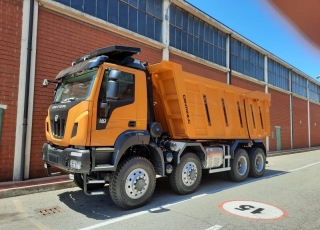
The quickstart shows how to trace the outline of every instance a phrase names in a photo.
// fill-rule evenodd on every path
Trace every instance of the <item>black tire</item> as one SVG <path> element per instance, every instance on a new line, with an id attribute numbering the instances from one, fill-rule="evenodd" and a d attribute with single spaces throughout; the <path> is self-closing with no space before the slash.
<path id="1" fill-rule="evenodd" d="M 199 159 L 195 154 L 191 153 L 187 153 L 182 156 L 179 164 L 175 166 L 174 167 L 172 172 L 169 176 L 170 185 L 175 192 L 183 195 L 192 193 L 196 191 L 200 184 L 202 175 L 202 169 L 201 164 Z M 187 176 L 183 178 L 184 174 L 185 175 Z"/>
<path id="2" fill-rule="evenodd" d="M 120 207 L 124 209 L 132 209 L 140 207 L 146 204 L 151 198 L 153 194 L 155 188 L 156 182 L 156 175 L 153 166 L 150 161 L 142 157 L 137 156 L 128 158 L 118 165 L 117 169 L 112 175 L 112 179 L 110 180 L 109 189 L 110 195 L 115 204 Z"/>
<path id="3" fill-rule="evenodd" d="M 73 181 L 77 186 L 83 190 L 84 189 L 83 184 L 83 178 L 82 174 L 78 173 L 75 173 L 74 175 L 74 179 Z M 100 183 L 98 184 L 88 184 L 87 187 L 88 191 L 95 190 L 103 188 L 105 184 Z"/>
<path id="4" fill-rule="evenodd" d="M 235 155 L 234 159 L 231 159 L 231 169 L 229 172 L 229 176 L 232 180 L 236 182 L 240 182 L 244 181 L 248 177 L 250 165 L 249 157 L 247 152 L 243 149 L 236 149 L 235 151 Z"/>
<path id="5" fill-rule="evenodd" d="M 250 163 L 251 166 L 249 172 L 249 176 L 256 178 L 262 177 L 265 171 L 266 161 L 265 152 L 260 148 L 252 148 L 249 153 Z"/>

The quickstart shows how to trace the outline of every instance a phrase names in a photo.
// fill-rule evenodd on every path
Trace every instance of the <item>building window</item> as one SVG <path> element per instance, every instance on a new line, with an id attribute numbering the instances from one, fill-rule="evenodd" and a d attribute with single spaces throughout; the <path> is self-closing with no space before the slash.
<path id="1" fill-rule="evenodd" d="M 307 79 L 294 72 L 293 71 L 291 75 L 292 77 L 292 92 L 302 96 L 307 97 Z"/>
<path id="2" fill-rule="evenodd" d="M 289 90 L 289 69 L 280 64 L 276 62 L 271 59 L 268 59 L 268 83 L 283 89 L 288 90 Z"/>
<path id="3" fill-rule="evenodd" d="M 251 77 L 259 80 L 264 81 L 264 57 L 262 54 L 248 46 L 233 38 L 231 40 L 231 69 Z"/>
<path id="4" fill-rule="evenodd" d="M 320 102 L 320 86 L 315 84 L 316 83 L 311 82 L 310 81 L 308 85 L 309 91 L 309 99 L 314 100 L 312 101 Z"/>
<path id="5" fill-rule="evenodd" d="M 217 29 L 212 26 L 173 4 L 170 4 L 170 46 L 204 59 L 222 66 L 226 66 L 226 34 Z"/>
<path id="6" fill-rule="evenodd" d="M 162 38 L 162 0 L 53 0 L 55 1 L 71 7 L 78 10 L 106 21 L 139 34 L 155 40 L 161 42 Z"/>

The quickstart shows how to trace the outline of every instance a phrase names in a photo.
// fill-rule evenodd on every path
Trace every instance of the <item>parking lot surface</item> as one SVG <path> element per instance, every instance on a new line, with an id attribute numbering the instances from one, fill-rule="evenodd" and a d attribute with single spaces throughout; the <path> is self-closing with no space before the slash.
<path id="1" fill-rule="evenodd" d="M 224 229 L 320 229 L 320 179 L 319 175 L 320 167 L 320 150 L 272 157 L 268 158 L 269 163 L 264 176 L 258 179 L 248 178 L 245 182 L 239 183 L 231 182 L 225 173 L 205 175 L 197 192 L 186 196 L 176 195 L 171 189 L 167 178 L 158 178 L 154 195 L 150 203 L 142 208 L 126 211 L 115 206 L 109 196 L 87 196 L 77 187 L 20 196 L 0 199 L 0 229 L 106 229 L 111 230 L 116 229 L 201 229 L 205 230 Z M 108 190 L 107 184 L 104 189 Z"/>

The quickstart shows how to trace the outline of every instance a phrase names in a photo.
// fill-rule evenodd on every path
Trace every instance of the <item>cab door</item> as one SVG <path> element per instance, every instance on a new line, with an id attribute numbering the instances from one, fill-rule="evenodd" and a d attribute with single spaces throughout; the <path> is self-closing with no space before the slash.
<path id="1" fill-rule="evenodd" d="M 139 130 L 146 129 L 147 121 L 147 112 L 146 85 L 146 81 L 144 72 L 120 66 L 106 67 L 104 73 L 101 80 L 100 79 L 101 85 L 99 91 L 95 98 L 92 123 L 91 146 L 113 146 L 116 140 L 120 134 L 128 130 Z M 113 89 L 111 85 L 116 81 L 118 86 L 118 98 L 107 98 L 107 92 Z M 108 75 L 110 69 L 116 69 L 121 71 L 118 80 L 110 79 Z"/>

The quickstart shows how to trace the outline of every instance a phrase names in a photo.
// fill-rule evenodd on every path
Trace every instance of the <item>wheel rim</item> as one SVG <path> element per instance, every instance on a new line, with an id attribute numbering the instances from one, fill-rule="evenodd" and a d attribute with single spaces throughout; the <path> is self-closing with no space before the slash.
<path id="1" fill-rule="evenodd" d="M 187 186 L 191 186 L 195 183 L 198 176 L 197 166 L 192 162 L 188 162 L 183 168 L 182 173 L 182 178 L 183 184 Z"/>
<path id="2" fill-rule="evenodd" d="M 130 198 L 134 199 L 138 199 L 142 197 L 146 192 L 149 185 L 149 177 L 147 173 L 144 169 L 139 168 L 134 170 L 128 175 L 128 176 L 125 183 L 125 187 L 126 193 Z"/>
<path id="3" fill-rule="evenodd" d="M 245 175 L 247 171 L 247 169 L 248 167 L 246 158 L 243 156 L 241 156 L 238 161 L 238 171 L 241 176 Z"/>
<path id="4" fill-rule="evenodd" d="M 258 155 L 257 156 L 255 162 L 256 167 L 257 171 L 261 172 L 263 170 L 264 164 L 263 156 L 260 154 Z"/>

